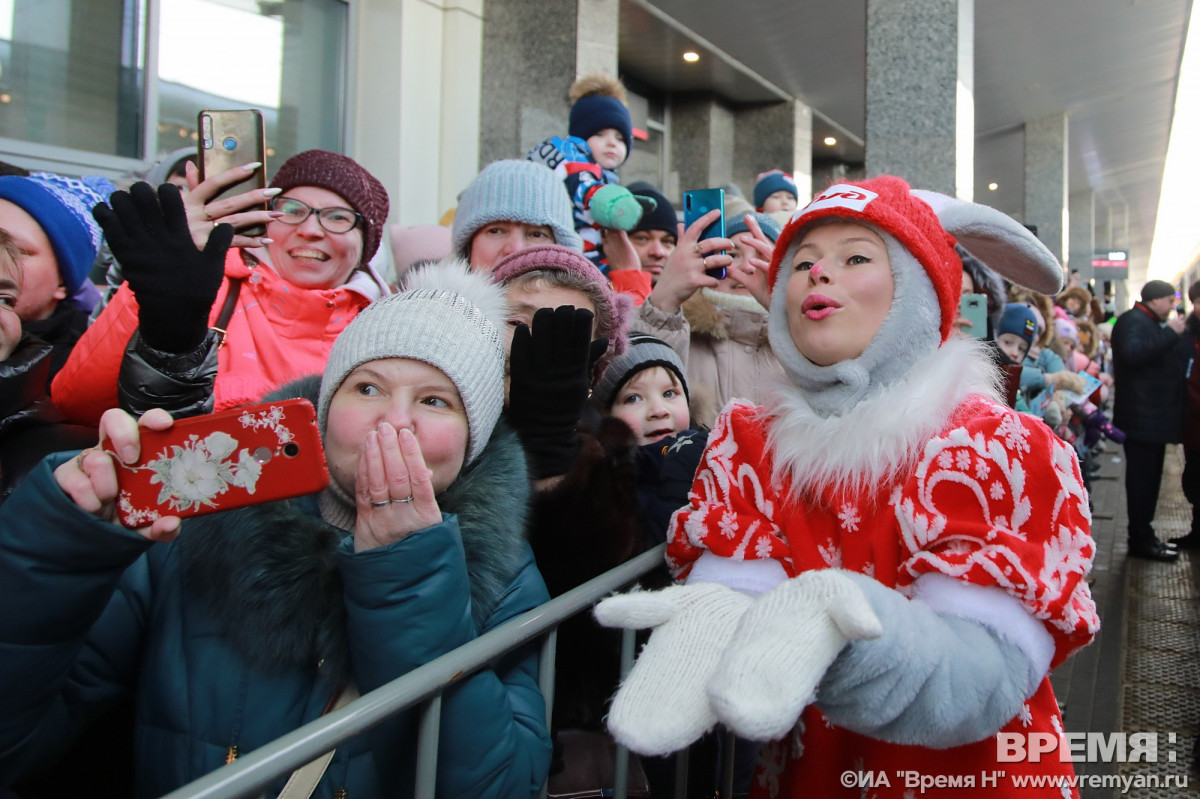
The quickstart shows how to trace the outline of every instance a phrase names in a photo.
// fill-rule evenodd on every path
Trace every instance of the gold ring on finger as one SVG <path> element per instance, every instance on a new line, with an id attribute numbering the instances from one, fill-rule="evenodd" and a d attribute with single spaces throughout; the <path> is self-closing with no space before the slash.
<path id="1" fill-rule="evenodd" d="M 211 222 L 215 222 L 209 211 L 206 206 L 202 206 L 203 211 L 205 219 Z"/>
<path id="2" fill-rule="evenodd" d="M 701 246 L 699 242 L 698 242 L 694 244 L 694 250 L 695 254 L 701 254 L 702 250 Z"/>

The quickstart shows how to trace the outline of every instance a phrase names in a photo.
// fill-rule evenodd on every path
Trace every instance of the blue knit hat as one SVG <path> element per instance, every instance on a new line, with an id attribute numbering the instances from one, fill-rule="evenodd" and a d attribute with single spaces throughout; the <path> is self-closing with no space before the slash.
<path id="1" fill-rule="evenodd" d="M 725 238 L 731 238 L 738 233 L 747 232 L 749 229 L 745 221 L 747 215 L 753 217 L 758 223 L 764 234 L 773 242 L 777 241 L 782 229 L 780 223 L 770 215 L 759 212 L 748 212 L 744 214 L 736 214 L 726 219 L 726 227 Z"/>
<path id="2" fill-rule="evenodd" d="M 8 176 L 0 177 L 0 199 L 12 202 L 34 218 L 45 233 L 53 248 L 61 278 L 69 296 L 76 294 L 88 276 L 99 250 L 102 232 L 90 213 L 93 206 L 106 200 L 116 188 L 106 178 L 94 176 L 77 179 L 48 173 L 36 172 L 27 177 Z"/>
<path id="3" fill-rule="evenodd" d="M 760 174 L 756 180 L 753 194 L 754 206 L 761 209 L 768 197 L 779 191 L 786 191 L 792 194 L 798 201 L 799 197 L 797 188 L 792 176 L 779 170 L 772 170 Z"/>
<path id="4" fill-rule="evenodd" d="M 459 196 L 457 208 L 452 226 L 453 251 L 462 258 L 469 258 L 470 244 L 475 233 L 487 223 L 510 221 L 551 227 L 556 243 L 582 252 L 582 242 L 574 227 L 571 202 L 563 184 L 548 167 L 534 162 L 513 159 L 493 162 L 483 169 Z"/>
<path id="5" fill-rule="evenodd" d="M 1022 338 L 1031 347 L 1037 332 L 1037 324 L 1035 316 L 1031 308 L 1023 303 L 1008 303 L 1005 307 L 998 327 L 996 331 L 996 336 L 1006 333 L 1014 334 Z"/>
<path id="6" fill-rule="evenodd" d="M 661 193 L 647 185 L 639 185 L 631 184 L 627 187 L 634 195 L 649 197 L 656 201 L 656 206 L 653 211 L 644 212 L 642 218 L 630 233 L 641 231 L 656 230 L 666 231 L 674 236 L 678 236 L 678 215 L 670 201 Z"/>
<path id="7" fill-rule="evenodd" d="M 626 106 L 617 98 L 599 94 L 593 94 L 579 98 L 571 108 L 568 129 L 569 135 L 585 140 L 606 128 L 613 128 L 620 132 L 626 146 L 626 160 L 632 149 L 632 124 L 630 114 Z"/>

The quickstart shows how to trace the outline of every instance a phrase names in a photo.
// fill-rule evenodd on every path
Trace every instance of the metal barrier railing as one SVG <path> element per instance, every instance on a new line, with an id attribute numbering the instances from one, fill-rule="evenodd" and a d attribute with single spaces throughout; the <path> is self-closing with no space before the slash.
<path id="1" fill-rule="evenodd" d="M 609 593 L 626 586 L 662 564 L 666 545 L 660 545 L 544 604 L 366 694 L 340 710 L 329 713 L 168 794 L 164 799 L 219 799 L 256 794 L 273 781 L 400 712 L 424 701 L 419 720 L 415 799 L 433 799 L 435 790 L 438 735 L 442 693 L 455 683 L 498 657 L 544 634 L 541 654 L 540 687 L 546 700 L 549 725 L 554 689 L 554 659 L 557 628 L 563 621 L 587 609 Z M 627 780 L 628 751 L 618 747 L 614 793 L 623 799 Z M 634 658 L 634 632 L 625 630 L 622 651 L 622 674 L 626 673 Z"/>

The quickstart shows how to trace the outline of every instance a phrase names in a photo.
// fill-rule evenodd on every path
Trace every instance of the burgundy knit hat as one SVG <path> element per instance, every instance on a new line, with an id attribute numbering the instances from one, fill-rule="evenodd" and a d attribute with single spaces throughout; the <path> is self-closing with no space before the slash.
<path id="1" fill-rule="evenodd" d="M 578 251 L 558 245 L 538 245 L 524 249 L 505 257 L 493 267 L 492 278 L 505 287 L 521 275 L 538 270 L 565 272 L 582 279 L 589 289 L 584 291 L 597 307 L 595 337 L 608 338 L 609 347 L 593 369 L 592 382 L 597 383 L 611 359 L 624 353 L 628 347 L 627 320 L 632 308 L 632 301 L 629 296 L 614 291 L 608 281 L 596 267 Z"/>
<path id="2" fill-rule="evenodd" d="M 270 185 L 285 191 L 300 186 L 312 186 L 332 191 L 344 199 L 364 219 L 363 252 L 359 266 L 368 263 L 377 251 L 390 208 L 390 202 L 385 188 L 377 179 L 351 158 L 329 151 L 314 149 L 293 155 L 277 171 Z"/>
<path id="3" fill-rule="evenodd" d="M 777 241 L 770 269 L 770 283 L 774 286 L 783 260 L 796 236 L 820 219 L 838 218 L 869 223 L 894 236 L 923 267 L 935 291 L 941 311 L 941 340 L 946 342 L 956 318 L 961 290 L 962 263 L 954 249 L 955 238 L 945 231 L 933 209 L 928 203 L 910 193 L 910 187 L 904 180 L 893 176 L 883 176 L 859 183 L 833 185 L 817 195 L 809 204 L 794 214 Z"/>

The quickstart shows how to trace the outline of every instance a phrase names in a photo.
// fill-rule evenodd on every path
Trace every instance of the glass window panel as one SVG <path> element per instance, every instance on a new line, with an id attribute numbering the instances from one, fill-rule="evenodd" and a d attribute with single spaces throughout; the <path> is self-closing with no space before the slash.
<path id="1" fill-rule="evenodd" d="M 139 44 L 144 27 L 145 7 L 143 0 L 0 0 L 0 137 L 127 157 L 141 156 L 142 85 L 143 55 Z"/>
<path id="2" fill-rule="evenodd" d="M 295 153 L 309 148 L 343 150 L 344 91 L 348 8 L 344 0 L 282 0 L 274 3 L 255 0 L 162 0 L 159 45 L 159 92 L 158 153 L 162 156 L 180 147 L 195 145 L 197 112 L 206 109 L 259 108 L 263 113 L 266 129 L 269 172 Z"/>

